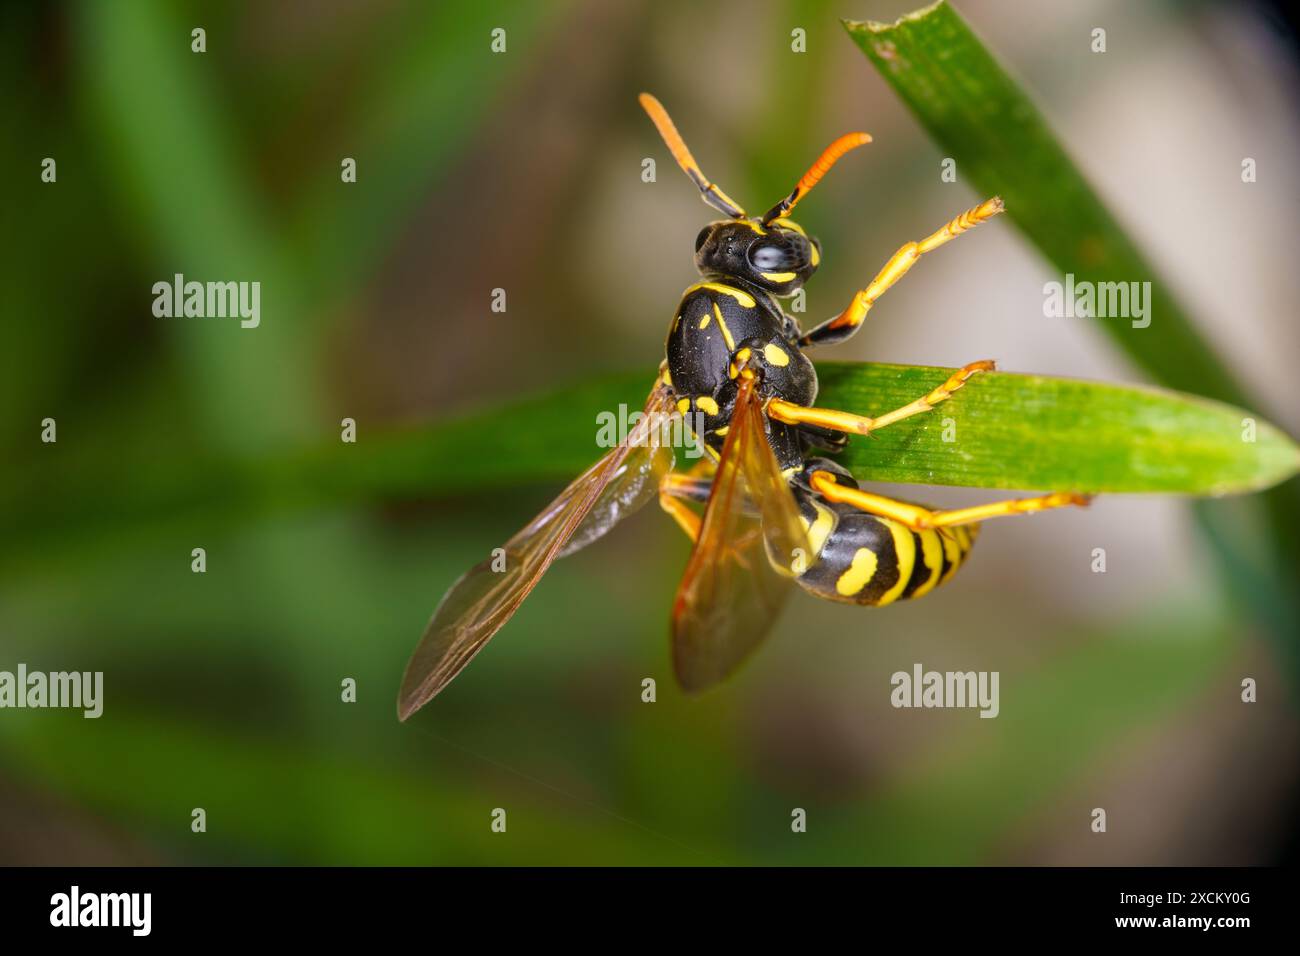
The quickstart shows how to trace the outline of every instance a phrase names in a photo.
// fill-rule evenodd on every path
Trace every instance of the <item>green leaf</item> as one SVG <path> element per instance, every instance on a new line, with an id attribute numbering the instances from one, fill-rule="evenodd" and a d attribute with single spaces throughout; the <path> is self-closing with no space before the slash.
<path id="1" fill-rule="evenodd" d="M 1295 474 L 1300 464 L 1300 449 L 1285 435 L 1267 423 L 1255 422 L 1253 441 L 1247 441 L 1246 413 L 1229 405 L 1164 390 L 1020 374 L 983 373 L 933 411 L 890 426 L 865 439 L 855 439 L 843 463 L 868 480 L 1009 489 L 1051 489 L 1096 492 L 1158 492 L 1197 495 L 1220 495 L 1261 489 Z M 873 414 L 904 405 L 943 383 L 952 370 L 879 364 L 857 365 L 824 362 L 819 368 L 824 390 L 817 403 Z"/>
<path id="2" fill-rule="evenodd" d="M 135 535 L 194 514 L 218 523 L 249 519 L 274 511 L 367 502 L 388 498 L 444 496 L 572 478 L 599 456 L 600 416 L 638 412 L 653 374 L 638 371 L 444 421 L 371 435 L 362 428 L 358 444 L 328 443 L 248 464 L 189 460 L 168 471 L 114 459 L 111 472 L 34 472 L 8 496 L 54 503 L 39 512 L 10 507 L 0 534 L 4 554 L 29 552 L 34 540 L 112 532 Z M 864 480 L 994 488 L 1218 495 L 1256 490 L 1286 479 L 1300 470 L 1300 448 L 1267 422 L 1255 421 L 1253 442 L 1242 423 L 1251 416 L 1232 406 L 1163 390 L 1006 373 L 982 373 L 935 410 L 854 439 L 840 460 Z M 924 366 L 821 363 L 819 405 L 870 415 L 905 405 L 944 382 L 952 370 Z"/>
<path id="3" fill-rule="evenodd" d="M 1255 421 L 1253 441 L 1243 440 L 1244 411 L 1217 402 L 1158 389 L 996 372 L 979 374 L 937 410 L 889 426 L 869 437 L 855 437 L 840 460 L 866 480 L 1009 489 L 1053 489 L 1098 492 L 1154 492 L 1217 495 L 1257 490 L 1287 478 L 1300 468 L 1300 448 L 1267 422 Z M 341 450 L 335 446 L 280 465 L 283 480 L 313 484 L 323 497 L 458 493 L 485 486 L 570 478 L 601 453 L 595 443 L 599 415 L 639 411 L 651 375 L 635 373 L 582 385 L 457 419 L 376 437 L 372 446 Z M 821 363 L 819 405 L 870 415 L 905 405 L 946 381 L 952 369 L 885 364 Z"/>

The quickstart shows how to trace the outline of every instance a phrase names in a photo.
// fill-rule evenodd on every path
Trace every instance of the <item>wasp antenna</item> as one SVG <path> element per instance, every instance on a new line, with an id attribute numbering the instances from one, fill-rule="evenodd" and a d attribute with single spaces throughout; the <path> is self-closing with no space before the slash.
<path id="1" fill-rule="evenodd" d="M 740 219 L 746 216 L 745 211 L 717 186 L 706 178 L 681 136 L 663 105 L 652 94 L 642 92 L 639 96 L 639 102 L 654 124 L 677 163 L 701 191 L 702 197 L 707 204 L 730 217 Z"/>
<path id="2" fill-rule="evenodd" d="M 792 193 L 771 209 L 762 219 L 764 226 L 776 219 L 786 216 L 794 207 L 823 177 L 840 158 L 853 149 L 871 142 L 873 137 L 864 132 L 854 132 L 843 135 L 830 144 L 801 178 Z"/>

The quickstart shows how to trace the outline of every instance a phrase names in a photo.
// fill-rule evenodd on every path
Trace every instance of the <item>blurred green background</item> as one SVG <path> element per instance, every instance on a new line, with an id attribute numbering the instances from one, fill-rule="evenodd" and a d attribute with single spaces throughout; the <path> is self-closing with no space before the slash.
<path id="1" fill-rule="evenodd" d="M 734 681 L 698 700 L 683 699 L 671 681 L 666 618 L 687 543 L 652 507 L 552 571 L 513 621 L 434 704 L 400 726 L 393 705 L 403 665 L 443 589 L 542 507 L 561 484 L 353 500 L 258 481 L 288 454 L 324 447 L 353 469 L 384 432 L 659 361 L 673 306 L 692 277 L 691 242 L 708 214 L 635 103 L 642 88 L 663 99 L 705 170 L 751 210 L 776 202 L 834 134 L 867 128 L 876 142 L 845 161 L 799 209 L 827 254 L 807 297 L 806 324 L 835 313 L 895 250 L 983 197 L 938 178 L 940 154 L 842 31 L 839 16 L 892 18 L 911 3 L 386 3 L 71 3 L 5 7 L 0 56 L 6 120 L 0 427 L 0 669 L 103 670 L 105 715 L 0 710 L 0 863 L 955 863 L 1268 863 L 1293 855 L 1300 723 L 1282 665 L 1231 601 L 1182 501 L 1131 496 L 1101 499 L 1089 510 L 988 526 L 968 569 L 924 602 L 866 611 L 795 597 L 762 653 Z M 1034 93 L 1079 164 L 1189 305 L 1194 319 L 1275 424 L 1300 432 L 1287 366 L 1300 351 L 1291 219 L 1298 195 L 1295 52 L 1265 6 L 1201 3 L 1029 5 L 971 1 L 960 9 Z M 1090 321 L 1042 318 L 1042 284 L 1056 277 L 1010 227 L 994 224 L 929 258 L 874 309 L 868 326 L 833 358 L 953 365 L 993 356 L 1003 369 L 1125 381 L 1143 380 Z M 889 676 L 914 665 L 1001 672 L 1001 715 L 891 709 Z M 152 316 L 152 284 L 175 275 L 262 282 L 262 324 Z M 991 499 L 989 491 L 903 490 L 946 506 Z M 1259 160 L 1260 183 L 1242 186 L 1240 157 Z M 359 422 L 355 446 L 337 442 L 343 416 Z M 1087 47 L 1095 25 L 1111 38 L 1104 59 Z M 1260 682 L 1259 703 L 1239 703 L 1242 678 Z M 1107 808 L 1109 833 L 1090 833 L 1091 808 Z M 44 417 L 58 420 L 58 444 L 39 442 Z M 208 572 L 190 573 L 193 547 L 207 549 Z M 641 703 L 642 678 L 658 680 L 658 702 Z M 57 159 L 58 183 L 40 182 L 43 158 Z M 808 810 L 808 833 L 791 833 L 793 808 Z M 358 182 L 340 182 L 342 158 L 356 158 Z M 207 833 L 190 832 L 192 808 L 207 810 Z M 790 52 L 793 28 L 806 29 L 808 53 Z M 658 182 L 641 182 L 642 158 L 657 160 Z M 489 310 L 492 289 L 507 289 L 507 312 Z M 207 53 L 190 52 L 193 28 L 206 29 Z M 508 811 L 506 835 L 488 827 L 496 807 Z M 357 680 L 357 703 L 339 700 L 344 678 Z M 489 50 L 494 27 L 507 30 L 506 53 Z M 1090 571 L 1096 547 L 1107 549 L 1107 573 Z"/>

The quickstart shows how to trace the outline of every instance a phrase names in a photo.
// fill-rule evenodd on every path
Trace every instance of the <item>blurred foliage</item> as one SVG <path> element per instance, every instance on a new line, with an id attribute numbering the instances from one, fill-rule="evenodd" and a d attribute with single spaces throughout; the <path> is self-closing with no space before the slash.
<path id="1" fill-rule="evenodd" d="M 1151 326 L 1136 329 L 1124 323 L 1095 323 L 1127 354 L 1162 383 L 1239 405 L 1248 404 L 1244 394 L 1196 331 L 1173 295 L 1076 167 L 1024 90 L 1003 68 L 948 3 L 939 1 L 892 24 L 845 22 L 848 33 L 945 152 L 958 161 L 959 174 L 981 192 L 1003 197 L 1007 216 L 1061 273 L 1073 273 L 1077 282 L 1151 281 Z"/>
<path id="2" fill-rule="evenodd" d="M 1018 707 L 999 716 L 1000 733 L 991 739 L 975 714 L 947 725 L 943 745 L 929 759 L 853 800 L 802 804 L 817 824 L 797 838 L 771 822 L 790 818 L 783 796 L 734 759 L 738 728 L 710 702 L 673 700 L 649 709 L 638 704 L 601 715 L 622 728 L 610 742 L 610 768 L 626 767 L 643 788 L 641 820 L 672 810 L 671 782 L 695 772 L 683 817 L 674 821 L 673 835 L 630 820 L 594 798 L 544 785 L 427 729 L 429 710 L 413 719 L 409 754 L 423 757 L 418 768 L 381 753 L 340 756 L 334 743 L 238 735 L 206 725 L 166 722 L 128 711 L 108 720 L 23 718 L 9 751 L 26 771 L 111 811 L 184 855 L 190 806 L 203 806 L 230 860 L 291 859 L 311 864 L 605 864 L 871 863 L 882 865 L 967 865 L 993 858 L 1024 817 L 1094 768 L 1109 742 L 1133 726 L 1158 719 L 1209 680 L 1229 660 L 1225 636 L 1165 616 L 1133 630 L 1086 638 L 1047 668 L 1003 676 L 1003 693 L 1016 696 Z M 391 699 L 362 702 L 362 730 L 378 738 L 392 717 Z M 588 740 L 590 713 L 571 712 L 546 730 Z M 487 828 L 488 808 L 507 804 L 509 840 L 500 840 Z M 355 717 L 335 717 L 321 729 L 355 734 Z M 467 761 L 476 772 L 452 789 L 445 784 Z M 675 731 L 692 734 L 664 750 L 663 739 Z M 494 675 L 498 694 L 523 689 Z M 698 722 L 687 714 L 702 707 L 711 719 Z M 717 761 L 693 766 L 713 753 Z"/>

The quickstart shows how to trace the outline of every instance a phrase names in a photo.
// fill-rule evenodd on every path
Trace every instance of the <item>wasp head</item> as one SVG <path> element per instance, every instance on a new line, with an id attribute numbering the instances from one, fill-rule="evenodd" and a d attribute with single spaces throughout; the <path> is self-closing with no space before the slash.
<path id="1" fill-rule="evenodd" d="M 816 270 L 820 262 L 820 245 L 817 240 L 808 238 L 801 227 L 787 219 L 777 219 L 765 225 L 758 220 L 746 218 L 716 221 L 705 227 L 696 238 L 695 262 L 701 274 L 743 280 L 778 297 L 790 296 L 800 289 Z"/>

